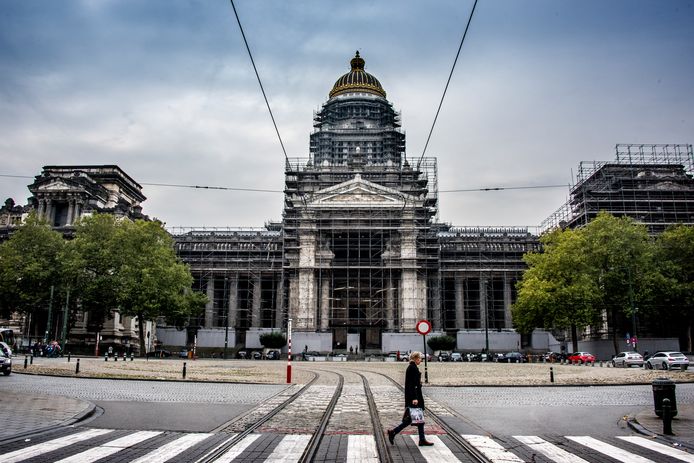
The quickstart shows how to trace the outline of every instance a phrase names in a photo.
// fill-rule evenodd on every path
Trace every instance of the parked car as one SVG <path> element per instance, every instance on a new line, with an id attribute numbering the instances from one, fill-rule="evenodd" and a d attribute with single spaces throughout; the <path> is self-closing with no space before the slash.
<path id="1" fill-rule="evenodd" d="M 8 344 L 4 342 L 0 342 L 0 352 L 2 352 L 6 354 L 7 356 L 12 357 L 12 350 Z"/>
<path id="2" fill-rule="evenodd" d="M 167 350 L 159 349 L 155 349 L 155 350 L 147 352 L 146 355 L 147 358 L 162 358 L 169 357 L 171 356 L 171 352 Z"/>
<path id="3" fill-rule="evenodd" d="M 271 350 L 267 352 L 266 357 L 267 360 L 279 360 L 280 358 L 280 352 L 276 350 Z"/>
<path id="4" fill-rule="evenodd" d="M 438 361 L 445 362 L 447 362 L 451 360 L 451 355 L 449 352 L 443 351 L 444 352 L 440 352 L 438 356 Z"/>
<path id="5" fill-rule="evenodd" d="M 509 363 L 523 363 L 527 361 L 527 360 L 523 354 L 519 352 L 508 352 L 498 359 L 498 362 Z"/>
<path id="6" fill-rule="evenodd" d="M 0 351 L 0 370 L 5 376 L 9 376 L 11 374 L 12 366 L 12 361 L 11 357 L 2 351 Z"/>
<path id="7" fill-rule="evenodd" d="M 667 351 L 665 352 L 657 352 L 646 361 L 646 368 L 651 369 L 659 369 L 668 370 L 678 366 L 682 370 L 686 370 L 689 364 L 689 360 L 682 352 Z"/>
<path id="8" fill-rule="evenodd" d="M 238 359 L 244 359 L 248 358 L 248 354 L 247 351 L 243 350 L 239 350 L 238 352 L 237 350 L 236 357 Z"/>
<path id="9" fill-rule="evenodd" d="M 590 353 L 586 352 L 578 352 L 572 353 L 567 355 L 567 360 L 572 363 L 580 363 L 578 364 L 592 363 L 596 360 L 594 355 Z"/>
<path id="10" fill-rule="evenodd" d="M 251 358 L 254 360 L 260 360 L 262 357 L 262 353 L 258 351 L 255 351 L 251 352 Z"/>
<path id="11" fill-rule="evenodd" d="M 634 366 L 643 367 L 644 363 L 643 356 L 637 352 L 629 351 L 625 352 L 621 352 L 615 356 L 612 360 L 612 367 L 629 367 Z"/>
<path id="12" fill-rule="evenodd" d="M 182 350 L 178 352 L 178 357 L 181 358 L 187 358 L 188 356 L 188 350 Z"/>
<path id="13" fill-rule="evenodd" d="M 450 360 L 454 362 L 461 362 L 463 361 L 463 357 L 461 353 L 457 352 L 453 352 L 450 356 Z"/>

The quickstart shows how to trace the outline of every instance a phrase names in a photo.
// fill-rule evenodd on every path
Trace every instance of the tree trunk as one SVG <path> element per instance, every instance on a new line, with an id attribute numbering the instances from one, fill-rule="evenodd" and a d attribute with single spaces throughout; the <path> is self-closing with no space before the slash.
<path id="1" fill-rule="evenodd" d="M 579 350 L 578 349 L 577 328 L 575 324 L 571 324 L 571 328 L 572 346 L 572 352 L 576 352 Z"/>
<path id="2" fill-rule="evenodd" d="M 687 331 L 687 352 L 692 352 L 693 342 L 692 344 L 694 326 L 691 319 L 690 318 L 688 325 L 689 325 Z"/>
<path id="3" fill-rule="evenodd" d="M 142 316 L 142 314 L 137 314 L 138 320 L 139 331 L 140 351 L 140 357 L 146 356 L 145 337 L 145 332 L 144 334 L 145 326 L 145 321 Z"/>

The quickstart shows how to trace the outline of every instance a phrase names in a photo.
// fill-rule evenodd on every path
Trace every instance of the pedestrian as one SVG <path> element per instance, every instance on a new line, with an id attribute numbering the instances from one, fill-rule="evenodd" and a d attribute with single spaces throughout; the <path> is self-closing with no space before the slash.
<path id="1" fill-rule="evenodd" d="M 402 421 L 398 426 L 387 431 L 389 442 L 394 445 L 394 437 L 406 427 L 412 424 L 412 419 L 410 415 L 410 407 L 424 409 L 424 401 L 422 393 L 421 373 L 418 366 L 421 362 L 422 354 L 415 351 L 410 354 L 410 361 L 406 371 L 405 380 L 405 409 Z M 430 446 L 435 444 L 426 440 L 424 432 L 424 423 L 415 424 L 418 428 L 419 440 L 419 446 Z"/>
<path id="2" fill-rule="evenodd" d="M 353 346 L 350 345 L 349 350 L 351 355 L 352 353 L 353 355 Z"/>

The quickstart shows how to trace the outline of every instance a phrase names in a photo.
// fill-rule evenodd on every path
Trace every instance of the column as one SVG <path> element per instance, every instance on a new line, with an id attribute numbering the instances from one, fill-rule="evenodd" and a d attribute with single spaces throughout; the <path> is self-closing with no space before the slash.
<path id="1" fill-rule="evenodd" d="M 488 280 L 481 277 L 479 281 L 479 296 L 481 328 L 484 329 L 489 327 L 488 310 L 487 305 L 487 286 Z"/>
<path id="2" fill-rule="evenodd" d="M 66 225 L 69 226 L 74 222 L 75 200 L 74 199 L 69 199 L 68 204 L 69 204 L 68 208 L 68 212 L 67 216 Z"/>
<path id="3" fill-rule="evenodd" d="M 207 279 L 206 286 L 206 293 L 208 301 L 205 307 L 205 317 L 204 328 L 213 328 L 214 302 L 214 276 L 210 275 Z"/>
<path id="4" fill-rule="evenodd" d="M 52 226 L 54 222 L 54 209 L 53 202 L 51 199 L 47 199 L 49 200 L 46 200 L 46 219 L 49 223 Z"/>
<path id="5" fill-rule="evenodd" d="M 464 299 L 464 282 L 462 274 L 455 273 L 455 305 L 456 323 L 456 327 L 459 331 L 465 329 L 465 322 Z"/>
<path id="6" fill-rule="evenodd" d="M 37 213 L 39 218 L 43 218 L 46 211 L 46 201 L 43 199 L 39 199 L 38 202 L 38 209 Z"/>
<path id="7" fill-rule="evenodd" d="M 229 277 L 227 282 L 228 294 L 228 309 L 227 314 L 229 326 L 230 329 L 235 329 L 238 323 L 237 316 L 238 318 L 238 274 L 234 274 Z"/>
<path id="8" fill-rule="evenodd" d="M 253 279 L 253 293 L 251 317 L 251 327 L 255 327 L 257 328 L 261 327 L 261 287 L 262 280 L 261 275 L 255 275 Z"/>
<path id="9" fill-rule="evenodd" d="M 392 274 L 389 274 L 387 281 L 387 287 L 385 288 L 386 294 L 386 313 L 387 331 L 395 331 L 395 316 L 396 314 L 394 308 L 394 289 L 393 285 Z"/>
<path id="10" fill-rule="evenodd" d="M 329 331 L 330 311 L 330 279 L 324 274 L 322 274 L 323 277 L 321 281 L 321 305 L 320 330 L 324 332 Z"/>
<path id="11" fill-rule="evenodd" d="M 511 279 L 506 275 L 504 275 L 504 328 L 511 329 L 512 327 L 512 314 L 511 310 L 512 300 L 512 294 Z"/>
<path id="12" fill-rule="evenodd" d="M 280 328 L 283 326 L 284 312 L 284 276 L 281 272 L 279 275 L 274 277 L 275 278 L 279 277 L 279 281 L 276 282 L 277 288 L 276 292 L 275 309 L 275 319 L 274 328 Z"/>

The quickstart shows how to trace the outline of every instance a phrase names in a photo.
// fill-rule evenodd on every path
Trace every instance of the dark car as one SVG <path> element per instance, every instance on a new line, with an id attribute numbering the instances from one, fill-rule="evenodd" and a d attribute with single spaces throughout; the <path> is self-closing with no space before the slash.
<path id="1" fill-rule="evenodd" d="M 451 357 L 449 352 L 440 352 L 438 356 L 438 360 L 442 362 L 447 362 L 451 360 Z"/>
<path id="2" fill-rule="evenodd" d="M 247 351 L 243 350 L 239 350 L 236 354 L 236 358 L 239 359 L 244 359 L 249 358 L 248 355 Z"/>
<path id="3" fill-rule="evenodd" d="M 518 352 L 508 352 L 498 359 L 498 362 L 507 363 L 522 363 L 526 361 L 525 357 L 522 353 Z"/>
<path id="4" fill-rule="evenodd" d="M 146 353 L 146 357 L 149 358 L 162 358 L 171 357 L 171 352 L 167 350 L 160 349 L 156 349 L 154 350 Z"/>
<path id="5" fill-rule="evenodd" d="M 10 356 L 1 351 L 0 352 L 0 370 L 5 376 L 9 376 L 11 374 L 12 366 L 12 360 Z"/>
<path id="6" fill-rule="evenodd" d="M 266 357 L 267 360 L 279 360 L 281 355 L 279 351 L 275 350 L 272 350 L 267 352 Z"/>
<path id="7" fill-rule="evenodd" d="M 249 357 L 255 360 L 258 360 L 262 358 L 262 353 L 258 351 L 254 351 L 252 352 L 251 353 L 251 357 Z"/>

